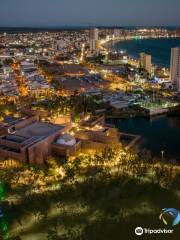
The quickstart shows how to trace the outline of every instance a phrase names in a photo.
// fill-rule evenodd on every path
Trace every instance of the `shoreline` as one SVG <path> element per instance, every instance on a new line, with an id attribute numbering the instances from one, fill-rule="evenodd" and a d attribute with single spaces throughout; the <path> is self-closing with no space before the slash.
<path id="1" fill-rule="evenodd" d="M 135 39 L 131 37 L 132 38 L 124 38 L 112 39 L 104 40 L 104 41 L 101 45 L 100 43 L 100 47 L 104 48 L 105 51 L 110 52 L 108 51 L 112 50 L 111 46 L 109 46 L 110 43 L 114 43 L 123 42 L 132 41 Z M 180 39 L 180 36 L 172 36 L 170 37 L 143 37 L 139 40 L 148 40 L 152 39 L 152 40 L 169 39 Z M 139 58 L 136 57 L 127 52 L 127 55 L 129 59 L 129 60 L 134 61 L 135 64 L 139 64 Z M 157 64 L 153 64 L 152 62 L 152 65 L 156 68 L 164 68 L 168 70 L 168 72 L 170 68 L 166 66 L 164 66 Z"/>
<path id="2" fill-rule="evenodd" d="M 106 41 L 100 46 L 103 46 L 105 49 L 106 47 L 105 45 L 110 43 L 111 42 L 119 42 L 132 41 L 135 39 L 131 37 L 132 38 L 122 38 L 124 39 L 120 38 L 115 39 L 101 40 L 102 41 Z M 152 39 L 156 40 L 163 39 L 175 39 L 179 38 L 180 40 L 180 36 L 165 37 L 165 36 L 163 37 L 143 37 L 139 39 L 142 40 L 148 40 Z"/>

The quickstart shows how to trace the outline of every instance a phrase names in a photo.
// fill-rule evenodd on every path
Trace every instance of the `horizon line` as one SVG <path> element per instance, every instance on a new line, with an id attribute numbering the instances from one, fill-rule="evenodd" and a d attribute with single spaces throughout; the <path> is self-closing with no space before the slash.
<path id="1" fill-rule="evenodd" d="M 101 27 L 117 28 L 134 27 L 134 28 L 137 27 L 137 28 L 140 27 L 144 27 L 148 28 L 153 27 L 178 27 L 179 29 L 180 25 L 90 25 L 86 24 L 88 25 L 69 25 L 53 26 L 0 26 L 0 28 L 31 28 L 36 29 L 43 28 L 45 29 L 50 28 L 54 29 L 53 28 L 59 29 L 57 28 L 87 28 L 92 27 L 103 28 Z"/>

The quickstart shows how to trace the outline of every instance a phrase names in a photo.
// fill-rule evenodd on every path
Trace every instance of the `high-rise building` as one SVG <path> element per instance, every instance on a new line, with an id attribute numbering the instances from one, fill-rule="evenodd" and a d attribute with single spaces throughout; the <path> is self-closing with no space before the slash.
<path id="1" fill-rule="evenodd" d="M 119 29 L 114 29 L 114 33 L 113 33 L 115 37 L 115 38 L 120 36 L 121 34 L 121 30 Z"/>
<path id="2" fill-rule="evenodd" d="M 65 48 L 66 44 L 65 40 L 61 40 L 63 39 L 55 41 L 54 46 L 55 50 L 59 51 L 64 48 Z"/>
<path id="3" fill-rule="evenodd" d="M 149 74 L 152 73 L 152 68 L 151 55 L 144 53 L 140 53 L 140 67 L 146 70 Z"/>
<path id="4" fill-rule="evenodd" d="M 91 51 L 95 51 L 96 49 L 97 43 L 99 36 L 98 37 L 99 33 L 99 30 L 97 28 L 93 28 L 91 29 L 90 30 L 89 39 L 90 49 Z"/>
<path id="5" fill-rule="evenodd" d="M 177 90 L 180 90 L 180 47 L 175 47 L 177 48 L 172 48 L 171 51 L 171 57 L 170 70 L 170 74 L 171 80 L 173 84 Z"/>

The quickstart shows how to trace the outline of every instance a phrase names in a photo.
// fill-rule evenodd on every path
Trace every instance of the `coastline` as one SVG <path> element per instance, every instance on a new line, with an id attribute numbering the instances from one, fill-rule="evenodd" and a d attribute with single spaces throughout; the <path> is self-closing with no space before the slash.
<path id="1" fill-rule="evenodd" d="M 106 39 L 102 40 L 103 42 L 101 46 L 104 46 L 102 47 L 107 48 L 106 45 L 107 44 L 109 44 L 111 42 L 121 42 L 128 41 L 132 41 L 135 39 L 132 37 L 128 38 L 124 37 L 124 38 L 108 39 L 108 40 Z M 165 36 L 163 37 L 141 37 L 140 40 L 144 40 L 155 39 L 157 40 L 162 39 L 174 39 L 179 38 L 180 40 L 180 36 L 171 36 L 167 37 Z"/>
<path id="2" fill-rule="evenodd" d="M 128 37 L 130 38 L 122 37 L 114 39 L 108 39 L 102 40 L 102 44 L 99 45 L 107 52 L 111 51 L 112 48 L 111 47 L 112 43 L 114 46 L 114 44 L 122 42 L 130 42 L 134 40 L 134 37 Z M 154 40 L 171 39 L 180 39 L 180 36 L 171 36 L 167 37 L 165 36 L 163 37 L 141 37 L 140 40 Z M 137 66 L 139 63 L 139 57 L 135 56 L 127 51 L 127 55 L 129 59 L 129 60 L 133 62 L 133 64 Z M 168 70 L 169 72 L 169 66 L 167 64 L 163 63 L 162 64 L 158 63 L 152 63 L 155 68 L 164 68 Z"/>

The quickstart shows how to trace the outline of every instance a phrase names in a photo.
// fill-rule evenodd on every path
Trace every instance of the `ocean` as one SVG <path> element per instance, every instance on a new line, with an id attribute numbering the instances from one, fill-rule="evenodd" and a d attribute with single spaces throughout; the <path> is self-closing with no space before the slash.
<path id="1" fill-rule="evenodd" d="M 111 47 L 116 50 L 123 50 L 127 51 L 128 55 L 129 55 L 134 58 L 138 59 L 141 52 L 144 52 L 152 55 L 152 60 L 153 64 L 157 65 L 157 66 L 169 68 L 170 66 L 170 62 L 171 48 L 176 47 L 180 47 L 180 38 L 167 38 L 163 39 L 150 39 L 136 40 L 132 40 L 117 42 L 113 43 Z"/>

